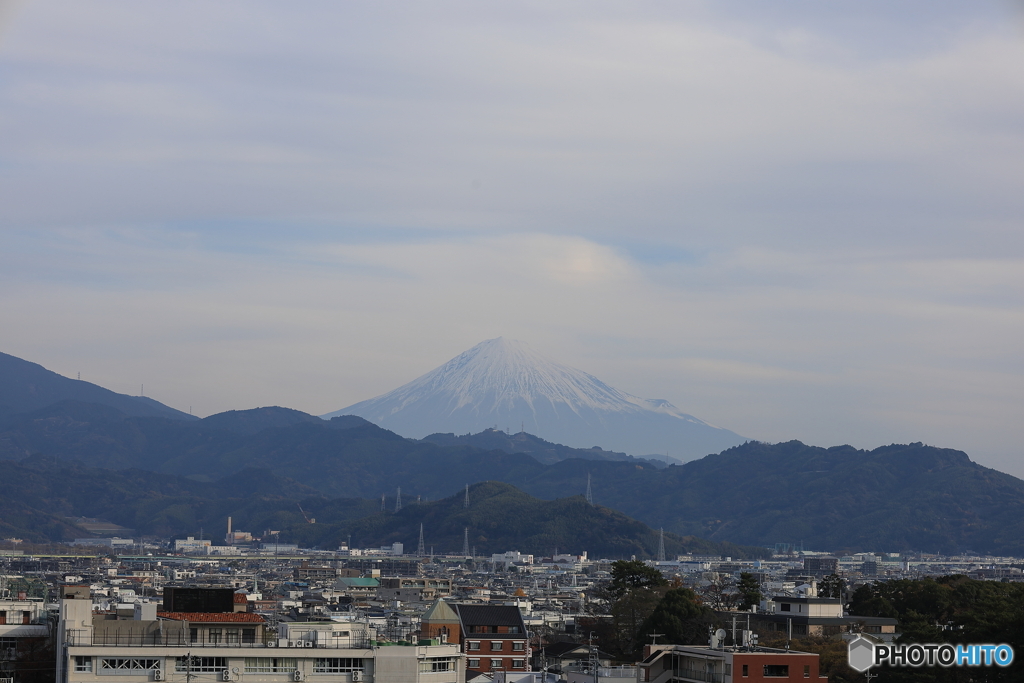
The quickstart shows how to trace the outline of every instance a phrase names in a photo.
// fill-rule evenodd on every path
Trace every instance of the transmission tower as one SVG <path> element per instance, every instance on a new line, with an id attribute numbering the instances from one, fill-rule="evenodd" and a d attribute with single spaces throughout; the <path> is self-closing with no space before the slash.
<path id="1" fill-rule="evenodd" d="M 586 493 L 586 499 L 588 503 L 592 506 L 594 505 L 592 491 L 591 480 L 591 476 L 589 472 L 588 475 Z"/>
<path id="2" fill-rule="evenodd" d="M 469 509 L 470 505 L 469 490 L 469 485 L 466 483 L 465 490 L 464 509 Z"/>
<path id="3" fill-rule="evenodd" d="M 464 557 L 469 557 L 470 551 L 469 543 L 468 538 L 468 526 L 464 530 L 464 538 L 463 553 L 462 553 Z"/>
<path id="4" fill-rule="evenodd" d="M 385 494 L 382 494 L 381 503 L 381 512 L 386 512 Z"/>
<path id="5" fill-rule="evenodd" d="M 397 491 L 395 507 L 395 513 L 399 512 L 402 508 L 401 495 L 401 488 L 398 486 Z"/>
<path id="6" fill-rule="evenodd" d="M 418 546 L 417 551 L 417 556 L 422 558 L 425 554 L 424 533 L 423 526 L 422 522 L 420 525 Z"/>
<path id="7" fill-rule="evenodd" d="M 660 531 L 658 553 L 657 558 L 659 562 L 664 562 L 666 558 L 664 539 L 664 529 L 662 527 Z"/>

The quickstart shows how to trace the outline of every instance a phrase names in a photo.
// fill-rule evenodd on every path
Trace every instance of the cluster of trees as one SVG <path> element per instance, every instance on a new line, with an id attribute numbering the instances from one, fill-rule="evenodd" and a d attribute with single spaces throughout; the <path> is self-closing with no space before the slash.
<path id="1" fill-rule="evenodd" d="M 618 658 L 635 661 L 641 657 L 644 643 L 652 642 L 655 633 L 659 642 L 682 644 L 707 644 L 709 626 L 717 625 L 714 613 L 694 591 L 666 580 L 658 570 L 640 561 L 618 561 L 612 564 L 612 579 L 604 591 L 604 597 L 609 601 L 611 618 L 607 620 L 593 619 L 584 624 L 584 628 L 595 631 L 601 649 Z"/>

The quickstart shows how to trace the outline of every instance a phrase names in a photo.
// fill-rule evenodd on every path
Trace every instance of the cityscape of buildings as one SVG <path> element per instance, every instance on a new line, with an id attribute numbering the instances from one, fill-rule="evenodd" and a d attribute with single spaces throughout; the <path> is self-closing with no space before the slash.
<path id="1" fill-rule="evenodd" d="M 375 549 L 304 550 L 284 543 L 247 543 L 232 531 L 225 546 L 190 537 L 161 544 L 116 538 L 78 539 L 75 554 L 25 552 L 9 542 L 0 553 L 0 679 L 7 683 L 81 683 L 153 681 L 278 683 L 309 680 L 378 683 L 461 683 L 472 680 L 506 683 L 656 683 L 804 678 L 820 678 L 818 654 L 788 649 L 788 640 L 809 636 L 849 638 L 862 633 L 883 642 L 899 637 L 897 619 L 852 615 L 844 608 L 852 591 L 868 582 L 958 574 L 982 580 L 1023 581 L 1021 559 L 872 553 L 841 556 L 782 547 L 769 559 L 741 560 L 728 557 L 687 555 L 647 563 L 675 586 L 691 588 L 727 628 L 709 632 L 706 644 L 665 643 L 646 633 L 643 657 L 627 662 L 604 651 L 596 624 L 611 617 L 608 591 L 615 561 L 562 552 L 543 557 L 512 551 L 486 556 L 404 553 L 401 544 Z M 756 580 L 762 599 L 749 609 L 741 610 L 740 577 Z M 774 636 L 786 638 L 787 647 L 768 647 L 758 643 Z M 836 596 L 823 589 L 833 576 L 844 580 Z"/>

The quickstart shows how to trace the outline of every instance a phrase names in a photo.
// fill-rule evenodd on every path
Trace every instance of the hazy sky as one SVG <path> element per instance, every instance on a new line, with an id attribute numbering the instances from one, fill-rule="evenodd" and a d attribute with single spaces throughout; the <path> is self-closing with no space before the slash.
<path id="1" fill-rule="evenodd" d="M 910 440 L 963 449 L 981 463 L 1024 477 L 1024 26 L 1019 5 L 1008 2 L 877 1 L 697 2 L 64 2 L 0 0 L 0 350 L 126 393 L 139 392 L 195 414 L 276 404 L 321 414 L 393 389 L 484 339 L 506 335 L 635 395 L 669 399 L 683 410 L 754 439 L 868 447 Z"/>

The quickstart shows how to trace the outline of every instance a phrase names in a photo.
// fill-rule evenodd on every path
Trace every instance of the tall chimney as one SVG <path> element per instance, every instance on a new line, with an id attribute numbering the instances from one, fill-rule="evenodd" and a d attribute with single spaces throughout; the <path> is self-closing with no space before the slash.
<path id="1" fill-rule="evenodd" d="M 227 528 L 226 543 L 229 545 L 233 545 L 232 528 L 232 518 L 228 515 L 227 522 Z"/>

